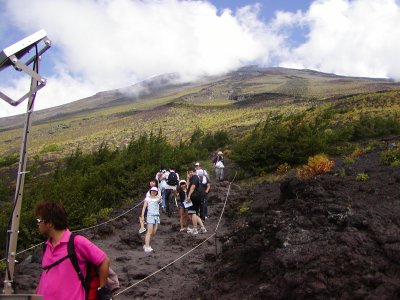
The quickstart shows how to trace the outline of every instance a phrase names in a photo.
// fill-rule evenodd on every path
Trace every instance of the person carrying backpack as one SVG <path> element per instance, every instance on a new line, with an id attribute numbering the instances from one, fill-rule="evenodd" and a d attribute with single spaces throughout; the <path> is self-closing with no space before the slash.
<path id="1" fill-rule="evenodd" d="M 179 175 L 175 170 L 174 168 L 170 168 L 168 172 L 166 172 L 165 176 L 166 180 L 165 191 L 165 196 L 166 210 L 169 217 L 171 217 L 172 213 L 172 209 L 171 205 L 175 205 L 175 201 L 172 201 L 172 198 L 177 196 L 176 192 L 178 184 L 179 184 Z"/>
<path id="2" fill-rule="evenodd" d="M 198 215 L 201 201 L 204 197 L 204 190 L 200 182 L 199 178 L 196 174 L 195 168 L 190 168 L 188 171 L 188 179 L 189 183 L 186 202 L 188 203 L 192 202 L 192 206 L 188 207 L 188 213 L 191 217 L 193 225 L 192 229 L 188 228 L 187 232 L 195 235 L 199 233 L 197 229 L 198 225 L 202 226 L 200 227 L 200 233 L 206 233 L 207 231 L 201 219 Z"/>
<path id="3" fill-rule="evenodd" d="M 208 194 L 210 190 L 211 186 L 208 174 L 206 170 L 202 169 L 201 164 L 198 162 L 195 163 L 196 174 L 199 178 L 199 181 L 202 186 L 204 190 L 203 199 L 201 200 L 200 209 L 200 218 L 204 221 L 209 218 L 208 217 Z"/>
<path id="4" fill-rule="evenodd" d="M 73 236 L 74 256 L 77 261 L 77 267 L 79 267 L 81 274 L 78 276 L 68 248 L 72 234 L 67 227 L 67 216 L 62 203 L 41 202 L 36 205 L 34 212 L 35 214 L 39 232 L 48 237 L 43 251 L 42 266 L 43 270 L 41 274 L 37 290 L 37 294 L 43 295 L 43 300 L 68 300 L 72 299 L 77 300 L 85 300 L 90 291 L 85 288 L 83 280 L 86 276 L 88 271 L 86 267 L 90 264 L 97 266 L 99 285 L 95 293 L 97 298 L 91 299 L 107 300 L 111 299 L 111 292 L 106 286 L 107 279 L 109 274 L 109 268 L 110 260 L 102 250 L 86 238 L 80 235 Z"/>

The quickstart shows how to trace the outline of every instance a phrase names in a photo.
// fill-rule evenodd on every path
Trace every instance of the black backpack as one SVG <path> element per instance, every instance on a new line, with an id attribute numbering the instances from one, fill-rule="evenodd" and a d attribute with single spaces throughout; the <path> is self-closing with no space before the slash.
<path id="1" fill-rule="evenodd" d="M 42 267 L 42 270 L 46 271 L 59 264 L 63 261 L 69 258 L 85 290 L 86 300 L 89 292 L 89 291 L 93 286 L 92 281 L 98 281 L 98 267 L 90 263 L 87 264 L 86 275 L 85 278 L 79 266 L 74 245 L 74 241 L 76 234 L 72 233 L 68 242 L 67 247 L 68 254 L 64 257 L 47 266 Z M 110 267 L 109 271 L 110 273 L 106 285 L 110 292 L 114 292 L 115 290 L 119 288 L 119 281 L 117 275 Z M 46 242 L 43 245 L 43 256 L 46 250 Z"/>
<path id="2" fill-rule="evenodd" d="M 178 183 L 178 177 L 176 173 L 177 172 L 170 172 L 167 179 L 167 184 L 171 186 L 175 186 L 178 185 L 179 181 Z"/>

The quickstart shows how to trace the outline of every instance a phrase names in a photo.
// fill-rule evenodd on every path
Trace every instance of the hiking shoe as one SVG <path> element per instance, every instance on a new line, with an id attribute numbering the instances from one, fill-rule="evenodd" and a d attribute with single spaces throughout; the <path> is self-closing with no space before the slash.
<path id="1" fill-rule="evenodd" d="M 180 232 L 187 231 L 187 228 L 182 228 L 181 227 Z"/>
<path id="2" fill-rule="evenodd" d="M 195 228 L 193 229 L 189 232 L 188 233 L 190 234 L 197 235 L 198 233 L 197 229 Z"/>
<path id="3" fill-rule="evenodd" d="M 205 227 L 201 227 L 200 232 L 201 233 L 206 233 L 207 231 Z"/>
<path id="4" fill-rule="evenodd" d="M 143 247 L 145 253 L 150 253 L 154 250 L 149 246 L 148 248 L 145 244 Z"/>
<path id="5" fill-rule="evenodd" d="M 139 234 L 146 232 L 146 228 L 140 228 L 139 230 Z"/>

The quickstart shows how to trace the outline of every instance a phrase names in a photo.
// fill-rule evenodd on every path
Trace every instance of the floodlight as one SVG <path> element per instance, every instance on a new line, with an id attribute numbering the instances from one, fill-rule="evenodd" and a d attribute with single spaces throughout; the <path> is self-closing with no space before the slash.
<path id="1" fill-rule="evenodd" d="M 32 122 L 31 115 L 33 112 L 34 104 L 36 96 L 36 92 L 46 85 L 46 79 L 39 74 L 39 67 L 41 55 L 51 47 L 51 42 L 43 29 L 33 34 L 6 48 L 0 54 L 0 71 L 8 67 L 12 66 L 19 72 L 23 71 L 31 77 L 31 84 L 28 92 L 19 99 L 15 101 L 0 91 L 0 98 L 14 106 L 18 105 L 28 98 L 27 110 L 19 161 L 15 194 L 14 201 L 7 230 L 6 249 L 7 253 L 6 268 L 3 291 L 5 295 L 0 297 L 3 299 L 41 299 L 42 297 L 38 295 L 11 295 L 14 293 L 13 286 L 14 272 L 17 243 L 19 231 L 20 215 L 26 170 L 27 158 L 27 152 L 30 130 Z M 28 67 L 33 63 L 32 68 Z"/>
<path id="2" fill-rule="evenodd" d="M 11 105 L 16 106 L 29 97 L 33 93 L 44 87 L 46 83 L 46 79 L 39 75 L 39 74 L 35 68 L 31 69 L 28 67 L 31 63 L 36 62 L 40 59 L 40 57 L 45 51 L 51 47 L 51 42 L 48 38 L 46 33 L 43 29 L 10 46 L 4 49 L 0 54 L 0 71 L 10 66 L 14 66 L 17 71 L 23 71 L 37 81 L 37 85 L 31 90 L 16 101 L 12 99 L 0 91 L 0 97 Z M 28 56 L 28 58 L 24 63 L 22 59 Z"/>

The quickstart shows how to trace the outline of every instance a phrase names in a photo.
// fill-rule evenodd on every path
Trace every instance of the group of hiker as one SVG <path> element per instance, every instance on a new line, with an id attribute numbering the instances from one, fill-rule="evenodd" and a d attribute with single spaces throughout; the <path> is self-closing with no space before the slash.
<path id="1" fill-rule="evenodd" d="M 54 299 L 63 300 L 71 299 L 82 300 L 87 299 L 110 300 L 115 289 L 119 287 L 118 278 L 110 267 L 110 260 L 100 248 L 83 236 L 71 233 L 67 225 L 67 216 L 64 206 L 60 203 L 55 203 L 47 201 L 37 203 L 34 211 L 39 232 L 48 238 L 43 247 L 42 271 L 36 293 L 43 296 L 43 300 L 50 300 Z M 179 211 L 180 230 L 194 235 L 207 232 L 204 223 L 208 217 L 207 196 L 210 189 L 210 183 L 208 173 L 202 169 L 200 163 L 195 163 L 194 167 L 188 169 L 186 179 L 180 179 L 179 175 L 172 167 L 168 170 L 162 168 L 157 173 L 155 179 L 150 181 L 139 220 L 141 225 L 140 233 L 147 231 L 143 248 L 146 253 L 151 253 L 153 250 L 150 244 L 160 223 L 160 204 L 163 211 L 171 211 L 170 199 L 177 199 L 177 204 Z M 222 152 L 219 151 L 213 162 L 216 174 L 216 180 L 223 180 L 224 161 Z M 189 227 L 189 218 L 192 224 L 192 228 Z M 147 223 L 147 229 L 143 226 Z"/>
<path id="2" fill-rule="evenodd" d="M 151 253 L 153 249 L 150 244 L 157 231 L 160 220 L 160 205 L 162 211 L 166 213 L 168 217 L 171 217 L 175 206 L 179 212 L 179 216 L 180 232 L 186 232 L 193 235 L 207 232 L 205 225 L 205 220 L 208 219 L 208 194 L 211 188 L 209 175 L 207 171 L 203 169 L 200 163 L 196 162 L 193 167 L 189 168 L 186 174 L 186 178 L 182 179 L 173 167 L 166 169 L 162 166 L 153 179 L 149 183 L 149 189 L 145 197 L 143 206 L 139 220 L 140 226 L 139 233 L 146 232 L 143 248 L 146 253 Z M 216 180 L 223 180 L 223 176 L 224 162 L 223 153 L 219 151 L 213 161 L 216 174 Z M 144 227 L 147 222 L 147 229 Z"/>

